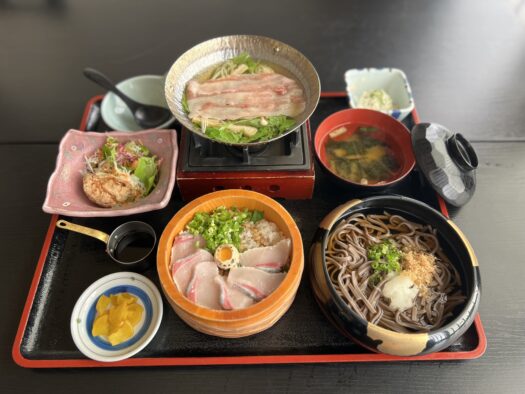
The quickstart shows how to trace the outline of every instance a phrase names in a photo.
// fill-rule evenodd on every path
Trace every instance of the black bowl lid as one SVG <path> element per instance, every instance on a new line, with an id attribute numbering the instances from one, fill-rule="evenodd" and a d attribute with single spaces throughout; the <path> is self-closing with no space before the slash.
<path id="1" fill-rule="evenodd" d="M 412 128 L 412 144 L 415 157 L 418 167 L 428 182 L 441 197 L 448 203 L 456 207 L 460 207 L 466 204 L 474 194 L 476 186 L 475 170 L 478 165 L 478 158 L 472 146 L 462 134 L 452 132 L 441 125 L 434 123 L 420 123 Z"/>

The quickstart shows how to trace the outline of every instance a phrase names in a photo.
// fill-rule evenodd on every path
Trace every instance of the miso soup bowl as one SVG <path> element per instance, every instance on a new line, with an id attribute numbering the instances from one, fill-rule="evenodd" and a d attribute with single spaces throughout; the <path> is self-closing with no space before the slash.
<path id="1" fill-rule="evenodd" d="M 415 159 L 412 148 L 410 131 L 400 122 L 390 116 L 378 111 L 366 109 L 346 109 L 334 113 L 323 120 L 316 130 L 314 141 L 315 154 L 321 166 L 331 179 L 338 184 L 351 190 L 365 191 L 369 192 L 382 191 L 401 182 L 412 170 L 415 165 Z M 335 170 L 331 167 L 326 154 L 325 146 L 332 131 L 349 123 L 363 125 L 369 127 L 374 127 L 383 130 L 385 141 L 392 150 L 400 166 L 400 168 L 395 177 L 384 182 L 373 184 L 363 184 L 349 180 L 337 174 Z"/>
<path id="2" fill-rule="evenodd" d="M 205 195 L 194 200 L 181 209 L 169 222 L 160 239 L 157 257 L 157 267 L 162 290 L 176 314 L 185 322 L 194 329 L 203 333 L 224 338 L 238 338 L 256 334 L 273 326 L 284 314 L 288 310 L 294 299 L 300 282 L 304 266 L 304 257 L 302 240 L 299 230 L 290 214 L 278 203 L 270 197 L 252 191 L 232 189 L 219 191 Z M 191 220 L 197 212 L 210 212 L 221 206 L 263 211 L 265 219 L 274 222 L 287 238 L 291 239 L 292 245 L 290 267 L 283 281 L 277 289 L 267 297 L 248 308 L 236 310 L 212 310 L 195 304 L 188 299 L 179 291 L 172 278 L 170 270 L 171 250 L 174 238 L 185 229 L 186 224 Z"/>
<path id="3" fill-rule="evenodd" d="M 399 356 L 413 356 L 422 355 L 443 350 L 457 341 L 473 323 L 480 301 L 481 288 L 480 273 L 476 256 L 467 238 L 453 222 L 431 207 L 419 201 L 401 196 L 386 195 L 371 197 L 361 200 L 353 200 L 336 208 L 323 219 L 317 231 L 311 247 L 308 263 L 309 277 L 316 300 L 327 318 L 344 335 L 371 351 Z M 467 298 L 463 305 L 457 307 L 451 320 L 440 328 L 427 332 L 399 333 L 368 322 L 352 311 L 337 293 L 330 280 L 326 265 L 325 251 L 330 234 L 340 221 L 355 213 L 372 214 L 384 211 L 399 214 L 409 220 L 430 225 L 437 230 L 441 247 L 459 272 L 462 280 L 462 289 Z"/>

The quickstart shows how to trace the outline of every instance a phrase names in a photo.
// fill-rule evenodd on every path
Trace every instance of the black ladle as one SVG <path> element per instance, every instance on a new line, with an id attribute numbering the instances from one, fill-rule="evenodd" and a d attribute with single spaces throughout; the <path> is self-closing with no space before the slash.
<path id="1" fill-rule="evenodd" d="M 109 78 L 97 70 L 90 68 L 85 68 L 83 72 L 86 77 L 100 86 L 112 92 L 122 100 L 130 110 L 138 125 L 145 128 L 154 128 L 168 121 L 172 115 L 168 109 L 162 107 L 151 105 L 142 104 L 135 101 L 120 91 Z"/>

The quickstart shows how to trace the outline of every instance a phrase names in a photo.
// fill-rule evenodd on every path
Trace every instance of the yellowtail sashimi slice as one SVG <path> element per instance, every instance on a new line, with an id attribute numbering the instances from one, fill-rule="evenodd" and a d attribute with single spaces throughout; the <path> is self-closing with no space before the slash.
<path id="1" fill-rule="evenodd" d="M 192 276 L 193 270 L 196 264 L 206 261 L 214 261 L 214 257 L 207 251 L 203 249 L 199 249 L 194 253 L 186 257 L 172 262 L 172 276 L 175 283 L 179 290 L 184 293 Z"/>
<path id="2" fill-rule="evenodd" d="M 240 254 L 240 266 L 257 268 L 269 272 L 277 272 L 282 271 L 283 267 L 288 263 L 291 250 L 291 243 L 290 239 L 283 239 L 273 246 L 253 248 Z"/>
<path id="3" fill-rule="evenodd" d="M 222 310 L 219 300 L 220 298 L 220 291 L 219 286 L 215 279 L 219 274 L 218 267 L 214 261 L 207 261 L 196 264 L 194 268 L 192 277 L 187 287 L 186 294 L 187 298 L 198 305 L 211 309 Z"/>
<path id="4" fill-rule="evenodd" d="M 232 286 L 240 290 L 255 300 L 258 301 L 268 296 L 280 285 L 286 274 L 287 273 L 270 273 L 256 268 L 248 267 L 238 267 L 230 270 L 227 281 Z"/>
<path id="5" fill-rule="evenodd" d="M 206 242 L 202 236 L 196 236 L 192 234 L 188 233 L 183 233 L 175 237 L 171 251 L 171 261 L 175 261 L 186 257 L 194 253 L 198 250 L 206 247 Z"/>
<path id="6" fill-rule="evenodd" d="M 246 308 L 250 306 L 254 303 L 253 299 L 240 290 L 232 286 L 221 276 L 215 277 L 215 282 L 219 284 L 220 290 L 220 303 L 223 309 L 229 310 L 240 309 Z"/>

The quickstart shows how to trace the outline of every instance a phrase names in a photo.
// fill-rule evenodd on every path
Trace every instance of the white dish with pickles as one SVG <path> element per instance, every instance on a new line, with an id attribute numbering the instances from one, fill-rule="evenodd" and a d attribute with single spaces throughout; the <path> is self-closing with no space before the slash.
<path id="1" fill-rule="evenodd" d="M 400 121 L 404 119 L 414 108 L 414 102 L 410 86 L 407 78 L 404 72 L 395 68 L 366 68 L 362 69 L 350 69 L 345 74 L 346 89 L 348 94 L 350 107 L 355 108 L 366 108 L 380 111 L 389 115 Z"/>

